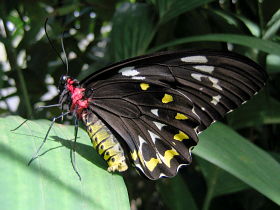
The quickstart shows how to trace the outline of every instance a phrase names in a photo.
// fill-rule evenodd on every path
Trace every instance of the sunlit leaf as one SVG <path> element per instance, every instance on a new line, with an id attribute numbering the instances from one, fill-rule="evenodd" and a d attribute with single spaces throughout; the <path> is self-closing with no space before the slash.
<path id="1" fill-rule="evenodd" d="M 233 175 L 255 189 L 275 202 L 275 203 L 280 204 L 280 164 L 267 153 L 239 135 L 232 129 L 221 123 L 215 123 L 198 137 L 200 137 L 200 141 L 197 147 L 193 151 L 193 153 L 206 160 L 214 164 Z"/>
<path id="2" fill-rule="evenodd" d="M 127 192 L 122 177 L 116 173 L 112 174 L 106 171 L 106 165 L 90 145 L 90 141 L 85 131 L 79 129 L 76 158 L 76 164 L 82 179 L 80 182 L 73 169 L 70 160 L 71 141 L 73 140 L 73 136 L 74 126 L 68 126 L 55 124 L 46 143 L 43 148 L 39 157 L 28 168 L 27 163 L 38 147 L 44 137 L 50 122 L 46 120 L 33 121 L 29 121 L 17 130 L 12 132 L 11 130 L 21 123 L 24 119 L 17 117 L 9 117 L 7 118 L 0 118 L 0 130 L 1 134 L 0 147 L 0 166 L 1 172 L 0 176 L 1 192 L 0 200 L 2 209 L 70 209 L 129 209 L 129 204 Z"/>

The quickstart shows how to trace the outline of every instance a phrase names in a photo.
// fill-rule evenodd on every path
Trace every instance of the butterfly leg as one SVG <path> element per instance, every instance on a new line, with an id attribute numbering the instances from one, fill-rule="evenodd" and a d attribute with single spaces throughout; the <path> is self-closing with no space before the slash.
<path id="1" fill-rule="evenodd" d="M 60 104 L 54 104 L 45 106 L 40 106 L 34 109 L 37 111 L 39 109 L 49 108 L 54 107 L 58 107 L 62 105 Z M 9 131 L 14 131 L 18 129 L 28 121 L 28 119 L 25 119 L 22 123 L 15 128 Z"/>
<path id="2" fill-rule="evenodd" d="M 33 161 L 34 160 L 37 158 L 38 158 L 39 155 L 38 155 L 41 149 L 45 143 L 49 134 L 50 131 L 56 120 L 63 117 L 64 116 L 70 113 L 71 112 L 68 112 L 64 113 L 57 117 L 54 117 L 51 123 L 47 132 L 43 141 L 39 147 L 38 148 L 36 152 L 32 157 L 30 161 L 29 160 L 28 165 L 30 165 Z"/>
<path id="3" fill-rule="evenodd" d="M 17 130 L 18 129 L 28 121 L 28 119 L 25 119 L 22 123 L 15 128 L 9 131 L 13 131 L 12 132 Z"/>
<path id="4" fill-rule="evenodd" d="M 71 163 L 74 170 L 77 175 L 78 175 L 80 181 L 81 179 L 81 177 L 76 167 L 75 153 L 76 149 L 77 136 L 78 132 L 78 120 L 79 119 L 75 118 L 75 129 L 74 133 L 75 137 L 74 139 L 74 143 L 73 147 L 71 147 L 70 153 Z"/>

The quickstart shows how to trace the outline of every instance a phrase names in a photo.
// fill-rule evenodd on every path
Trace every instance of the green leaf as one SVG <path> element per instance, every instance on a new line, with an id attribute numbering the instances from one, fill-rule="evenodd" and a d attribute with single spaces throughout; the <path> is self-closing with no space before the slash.
<path id="1" fill-rule="evenodd" d="M 196 8 L 200 6 L 210 2 L 214 0 L 187 0 L 189 1 L 183 0 L 178 0 L 174 1 L 166 0 L 150 0 L 157 8 L 159 12 L 160 18 L 160 23 L 164 23 L 186 12 Z"/>
<path id="2" fill-rule="evenodd" d="M 280 55 L 280 45 L 274 42 L 268 40 L 264 40 L 254 37 L 244 35 L 230 34 L 206 34 L 208 35 L 193 36 L 175 40 L 159 46 L 148 51 L 151 52 L 155 52 L 168 47 L 187 43 L 198 42 L 206 41 L 223 42 L 227 42 L 240 45 L 245 46 L 252 48 L 252 47 L 261 51 L 272 54 L 276 54 Z"/>
<path id="3" fill-rule="evenodd" d="M 242 106 L 238 109 L 228 115 L 228 123 L 233 127 L 236 129 L 255 126 L 259 126 L 263 124 L 267 124 L 280 123 L 280 113 L 279 106 L 280 108 L 280 103 L 276 100 L 267 96 L 264 92 L 261 92 L 261 93 L 255 96 L 244 105 Z"/>
<path id="4" fill-rule="evenodd" d="M 238 17 L 246 26 L 250 31 L 251 32 L 253 36 L 258 37 L 260 36 L 260 29 L 258 25 L 256 23 L 249 19 L 243 16 L 239 15 L 237 15 L 237 19 Z"/>
<path id="5" fill-rule="evenodd" d="M 196 156 L 196 160 L 197 160 L 199 164 L 205 179 L 207 183 L 208 188 L 208 192 L 211 191 L 212 193 L 211 198 L 217 196 L 226 194 L 233 193 L 249 188 L 249 186 L 232 175 L 213 164 L 201 158 L 197 157 Z"/>
<path id="6" fill-rule="evenodd" d="M 276 13 L 272 16 L 271 20 L 269 21 L 267 25 L 267 29 L 264 34 L 263 37 L 263 39 L 269 39 L 275 35 L 279 29 L 280 27 L 280 9 L 278 9 Z"/>
<path id="7" fill-rule="evenodd" d="M 146 50 L 152 39 L 154 35 L 154 31 L 155 27 L 153 13 L 150 6 L 146 4 L 139 3 L 133 4 L 125 3 L 120 6 L 117 10 L 114 16 L 113 22 L 113 26 L 110 38 L 111 38 L 111 41 L 109 49 L 110 57 L 111 57 L 110 61 L 118 61 L 127 58 L 143 54 Z"/>
<path id="8" fill-rule="evenodd" d="M 266 57 L 267 71 L 268 72 L 272 74 L 273 73 L 280 73 L 280 67 L 279 69 L 280 63 L 280 56 L 278 55 L 269 55 Z"/>
<path id="9" fill-rule="evenodd" d="M 199 136 L 200 140 L 199 144 L 193 151 L 193 153 L 206 160 L 214 164 L 233 175 L 261 193 L 276 203 L 280 205 L 280 164 L 267 153 L 236 133 L 236 132 L 229 127 L 221 123 L 215 123 Z"/>
<path id="10" fill-rule="evenodd" d="M 198 209 L 195 202 L 191 192 L 190 191 L 188 187 L 180 175 L 178 174 L 177 176 L 171 179 L 163 179 L 158 181 L 157 184 L 162 200 L 169 208 L 169 209 L 176 210 L 183 210 L 187 208 L 189 210 L 196 210 Z"/>
<path id="11" fill-rule="evenodd" d="M 1 192 L 0 200 L 2 209 L 58 209 L 60 210 L 65 209 L 69 210 L 74 209 L 129 209 L 129 204 L 128 197 L 125 185 L 121 176 L 116 173 L 112 174 L 106 171 L 106 165 L 103 161 L 90 145 L 89 138 L 84 130 L 79 128 L 76 158 L 76 165 L 82 178 L 81 182 L 73 170 L 70 160 L 69 154 L 74 131 L 74 127 L 57 124 L 55 124 L 50 133 L 46 143 L 42 149 L 41 154 L 29 167 L 26 165 L 42 141 L 49 126 L 50 122 L 46 120 L 29 121 L 21 127 L 15 131 L 9 131 L 21 123 L 24 119 L 17 117 L 8 117 L 6 118 L 0 118 L 0 131 L 1 135 L 0 146 L 0 167 L 1 171 L 0 178 Z"/>
<path id="12" fill-rule="evenodd" d="M 72 2 L 71 4 L 61 7 L 57 9 L 56 10 L 55 12 L 60 16 L 65 15 L 71 13 L 75 11 L 78 11 L 76 10 L 80 7 L 79 6 L 80 3 L 74 3 Z"/>

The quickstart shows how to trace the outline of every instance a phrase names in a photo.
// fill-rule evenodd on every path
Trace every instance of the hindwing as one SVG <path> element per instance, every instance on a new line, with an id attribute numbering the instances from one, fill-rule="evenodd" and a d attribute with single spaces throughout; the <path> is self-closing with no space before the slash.
<path id="1" fill-rule="evenodd" d="M 170 177 L 176 175 L 179 167 L 191 163 L 190 149 L 198 143 L 197 135 L 215 121 L 220 119 L 227 113 L 238 107 L 256 93 L 264 84 L 267 76 L 263 69 L 248 58 L 231 53 L 224 53 L 212 51 L 198 51 L 196 52 L 168 52 L 133 58 L 108 67 L 90 76 L 81 82 L 82 87 L 86 89 L 86 97 L 90 98 L 90 108 L 118 137 L 121 142 L 125 143 L 129 151 L 129 155 L 135 166 L 150 179 L 157 179 L 163 176 Z"/>

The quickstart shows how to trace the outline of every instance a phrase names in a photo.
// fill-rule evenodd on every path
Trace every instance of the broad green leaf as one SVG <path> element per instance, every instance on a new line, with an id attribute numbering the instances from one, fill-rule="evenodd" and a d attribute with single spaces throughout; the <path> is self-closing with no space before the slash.
<path id="1" fill-rule="evenodd" d="M 210 190 L 211 194 L 211 198 L 221 195 L 237 192 L 248 188 L 250 187 L 243 182 L 238 179 L 227 172 L 213 164 L 209 162 L 204 159 L 197 157 L 196 160 L 197 160 L 199 164 L 205 179 L 207 183 L 208 189 L 208 193 Z"/>
<path id="2" fill-rule="evenodd" d="M 206 160 L 214 164 L 233 175 L 261 193 L 276 203 L 280 205 L 280 164 L 267 153 L 236 133 L 234 130 L 221 123 L 215 123 L 200 135 L 199 134 L 200 141 L 197 147 L 193 151 L 193 153 Z"/>
<path id="3" fill-rule="evenodd" d="M 111 41 L 108 52 L 111 56 L 111 61 L 118 61 L 127 58 L 143 54 L 146 50 L 152 39 L 154 35 L 154 31 L 155 27 L 153 13 L 150 6 L 146 4 L 138 3 L 134 4 L 126 3 L 120 6 L 117 10 L 114 16 L 113 23 L 112 31 L 110 37 Z"/>
<path id="4" fill-rule="evenodd" d="M 1 172 L 0 177 L 0 197 L 1 209 L 41 209 L 67 210 L 76 209 L 129 209 L 129 204 L 127 192 L 125 185 L 121 176 L 116 173 L 112 174 L 106 171 L 106 165 L 103 161 L 90 145 L 89 138 L 84 130 L 79 128 L 76 158 L 76 165 L 82 178 L 81 182 L 73 170 L 70 160 L 70 151 L 74 128 L 75 127 L 55 124 L 44 147 L 42 149 L 41 154 L 28 168 L 27 164 L 30 159 L 42 141 L 49 126 L 50 122 L 46 120 L 29 121 L 21 127 L 15 131 L 9 131 L 21 123 L 24 119 L 13 116 L 5 118 L 0 118 L 0 131 L 1 135 L 0 146 L 0 168 Z"/>
<path id="5" fill-rule="evenodd" d="M 157 8 L 159 12 L 160 18 L 160 23 L 164 23 L 186 12 L 196 8 L 200 6 L 208 3 L 214 0 L 187 0 L 189 1 L 183 0 L 178 0 L 174 1 L 166 0 L 150 0 Z"/>
<path id="6" fill-rule="evenodd" d="M 196 210 L 198 209 L 195 202 L 191 192 L 190 191 L 188 187 L 180 175 L 179 174 L 175 177 L 170 179 L 163 179 L 158 181 L 157 184 L 162 200 L 169 208 L 169 209 L 176 210 L 182 210 L 186 209 L 191 210 Z"/>
<path id="7" fill-rule="evenodd" d="M 259 126 L 263 124 L 267 124 L 280 123 L 280 103 L 276 100 L 272 98 L 270 98 L 263 92 L 261 92 L 261 93 L 254 97 L 245 104 L 235 111 L 229 114 L 228 117 L 228 123 L 233 127 L 236 129 L 245 128 L 243 127 Z"/>
<path id="8" fill-rule="evenodd" d="M 206 35 L 195 36 L 178 39 L 177 39 L 168 43 L 161 45 L 150 50 L 148 51 L 151 52 L 155 52 L 162 49 L 172 46 L 188 43 L 197 42 L 207 41 L 222 42 L 227 42 L 240 45 L 245 46 L 252 48 L 252 47 L 261 51 L 272 54 L 276 54 L 280 55 L 280 44 L 267 40 L 263 40 L 258 38 L 244 35 L 230 34 L 208 34 Z"/>

